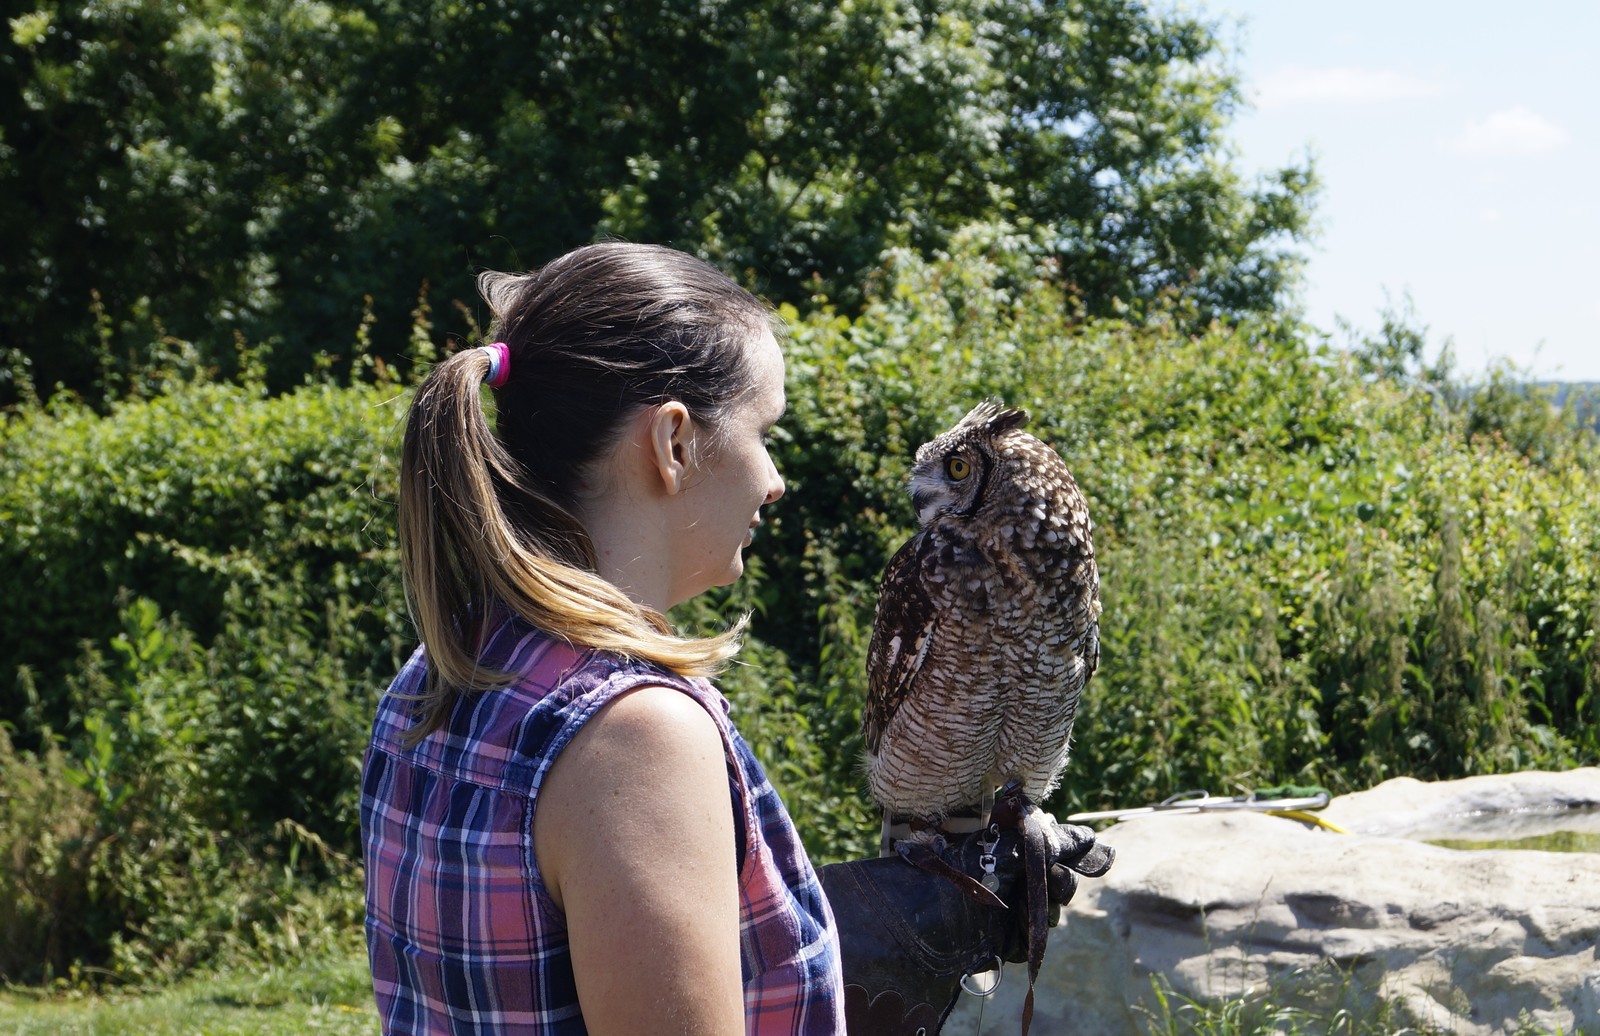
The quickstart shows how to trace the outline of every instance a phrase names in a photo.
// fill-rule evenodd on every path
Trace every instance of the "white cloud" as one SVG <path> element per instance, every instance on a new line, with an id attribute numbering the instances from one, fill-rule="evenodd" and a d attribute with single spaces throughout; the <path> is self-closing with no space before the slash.
<path id="1" fill-rule="evenodd" d="M 1267 74 L 1259 84 L 1258 103 L 1262 109 L 1277 108 L 1306 103 L 1368 104 L 1441 95 L 1449 90 L 1448 85 L 1391 70 L 1345 67 L 1314 68 L 1291 66 Z"/>
<path id="2" fill-rule="evenodd" d="M 1446 147 L 1457 153 L 1474 157 L 1518 157 L 1547 155 L 1561 150 L 1571 137 L 1564 128 L 1549 121 L 1526 107 L 1518 106 L 1493 113 L 1481 120 L 1469 123 L 1462 132 L 1445 141 Z"/>
<path id="3" fill-rule="evenodd" d="M 1487 224 L 1494 224 L 1502 222 L 1503 218 L 1503 212 L 1497 208 L 1489 207 L 1481 210 L 1479 214 L 1480 221 Z"/>

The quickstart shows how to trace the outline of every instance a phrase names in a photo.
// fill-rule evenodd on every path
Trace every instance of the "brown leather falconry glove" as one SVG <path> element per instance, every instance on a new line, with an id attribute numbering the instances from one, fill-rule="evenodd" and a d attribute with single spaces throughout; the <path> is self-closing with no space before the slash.
<path id="1" fill-rule="evenodd" d="M 1031 985 L 1042 956 L 1048 915 L 1072 898 L 1080 876 L 1098 877 L 1113 864 L 1114 850 L 1096 842 L 1094 832 L 1086 827 L 1057 824 L 1011 788 L 1001 793 L 986 829 L 952 842 L 899 843 L 897 856 L 827 865 L 817 871 L 841 932 L 847 1024 L 851 1036 L 934 1036 L 955 1007 L 963 976 L 993 968 L 998 960 L 1029 964 L 1030 990 L 1023 1026 L 1031 1019 Z"/>

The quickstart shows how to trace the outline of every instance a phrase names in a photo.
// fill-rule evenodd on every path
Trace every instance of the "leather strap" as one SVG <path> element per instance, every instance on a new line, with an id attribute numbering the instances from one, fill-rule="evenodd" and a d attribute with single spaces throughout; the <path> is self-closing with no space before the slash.
<path id="1" fill-rule="evenodd" d="M 980 905 L 1003 911 L 1008 909 L 1007 904 L 994 892 L 970 875 L 952 865 L 925 843 L 903 842 L 897 848 L 898 855 L 912 865 L 951 882 L 956 888 Z"/>

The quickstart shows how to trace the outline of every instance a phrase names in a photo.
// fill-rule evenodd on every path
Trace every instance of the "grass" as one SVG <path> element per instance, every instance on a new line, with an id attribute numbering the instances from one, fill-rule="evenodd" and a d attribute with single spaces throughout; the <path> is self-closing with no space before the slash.
<path id="1" fill-rule="evenodd" d="M 365 955 L 348 952 L 252 970 L 241 968 L 190 978 L 170 987 L 103 994 L 12 988 L 0 992 L 0 1036 L 295 1036 L 306 1033 L 328 1036 L 374 1036 L 378 1030 Z M 1336 1005 L 1319 1011 L 1296 1004 L 1283 989 L 1245 993 L 1234 999 L 1205 1003 L 1176 994 L 1161 978 L 1152 982 L 1155 1004 L 1142 1009 L 1144 1036 L 1447 1036 L 1450 1030 L 1406 1023 L 1396 1005 L 1380 1000 L 1358 1010 Z M 1322 970 L 1298 978 L 1338 984 L 1339 975 Z M 1525 1024 L 1516 1036 L 1564 1036 Z"/>
<path id="2" fill-rule="evenodd" d="M 1156 1008 L 1146 1014 L 1146 1036 L 1442 1036 L 1437 1030 L 1411 1027 L 1398 1020 L 1392 1005 L 1381 1003 L 1364 1014 L 1340 1007 L 1326 1012 L 1310 1010 L 1266 996 L 1245 994 L 1233 999 L 1207 1003 L 1170 992 L 1159 980 L 1153 983 Z"/>
<path id="3" fill-rule="evenodd" d="M 242 968 L 190 979 L 163 989 L 94 994 L 13 988 L 0 993 L 0 1034 L 7 1036 L 296 1036 L 307 1033 L 329 1036 L 373 1036 L 378 1030 L 365 955 L 326 956 L 252 971 Z"/>
<path id="4" fill-rule="evenodd" d="M 1174 990 L 1163 976 L 1151 979 L 1154 1007 L 1140 1006 L 1143 1036 L 1453 1036 L 1456 1030 L 1447 1023 L 1417 1022 L 1397 1003 L 1381 996 L 1363 998 L 1351 974 L 1330 961 L 1315 967 L 1298 969 L 1267 989 L 1246 991 L 1234 998 L 1208 1002 L 1191 998 Z M 1512 1036 L 1586 1036 L 1581 1028 L 1569 1033 L 1536 1025 L 1524 1011 Z"/>

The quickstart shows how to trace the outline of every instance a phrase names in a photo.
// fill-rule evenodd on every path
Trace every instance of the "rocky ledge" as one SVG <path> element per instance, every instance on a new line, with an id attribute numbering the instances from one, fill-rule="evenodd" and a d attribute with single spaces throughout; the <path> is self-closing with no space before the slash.
<path id="1" fill-rule="evenodd" d="M 1150 1032 L 1149 1019 L 1165 1017 L 1154 990 L 1161 984 L 1172 1007 L 1242 996 L 1326 1020 L 1342 1007 L 1369 1014 L 1385 1001 L 1392 1021 L 1465 1036 L 1535 1032 L 1600 1034 L 1600 852 L 1446 848 L 1429 840 L 1477 844 L 1515 842 L 1556 831 L 1600 834 L 1600 768 L 1558 773 L 1526 773 L 1429 783 L 1403 778 L 1335 800 L 1319 815 L 1349 832 L 1341 834 L 1288 819 L 1252 813 L 1146 816 L 1116 824 L 1100 835 L 1119 855 L 1106 879 L 1086 881 L 1051 940 L 1036 996 L 1035 1033 L 1108 1034 Z M 1015 967 L 982 1010 L 982 1032 L 1014 1032 L 1026 983 Z M 978 1033 L 978 1005 L 967 997 L 944 1031 L 955 1036 Z"/>

